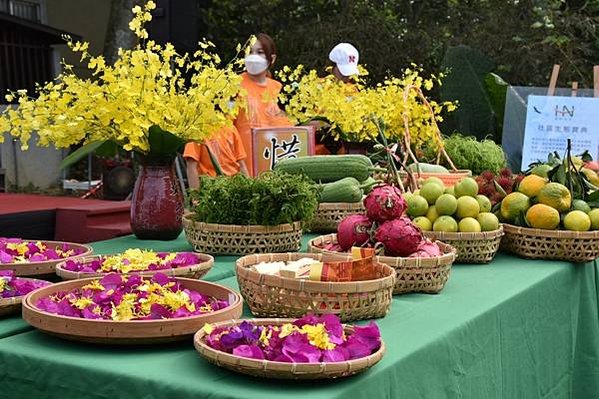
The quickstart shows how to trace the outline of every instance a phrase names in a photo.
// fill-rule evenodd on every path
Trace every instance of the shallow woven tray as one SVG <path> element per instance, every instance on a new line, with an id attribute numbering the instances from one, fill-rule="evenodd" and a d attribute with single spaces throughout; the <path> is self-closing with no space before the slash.
<path id="1" fill-rule="evenodd" d="M 350 203 L 320 203 L 316 212 L 309 226 L 310 231 L 317 232 L 336 232 L 338 224 L 346 217 L 353 214 L 362 213 L 366 210 L 365 209 L 361 201 L 360 202 Z"/>
<path id="2" fill-rule="evenodd" d="M 194 221 L 189 213 L 183 216 L 184 229 L 188 241 L 196 252 L 206 253 L 214 255 L 242 255 L 250 253 L 263 253 L 297 251 L 301 248 L 302 228 L 301 222 L 271 226 L 247 225 L 249 226 L 212 224 Z"/>
<path id="3" fill-rule="evenodd" d="M 483 264 L 491 262 L 495 256 L 499 248 L 501 240 L 504 234 L 502 225 L 498 230 L 477 233 L 475 232 L 470 233 L 462 232 L 437 232 L 429 231 L 423 232 L 425 236 L 431 239 L 435 239 L 450 245 L 456 249 L 457 253 L 456 262 L 461 263 Z"/>
<path id="4" fill-rule="evenodd" d="M 0 317 L 8 315 L 17 314 L 21 312 L 21 307 L 22 301 L 25 295 L 21 295 L 23 296 L 19 296 L 7 298 L 0 298 Z M 32 280 L 39 281 L 38 279 L 24 278 L 20 279 L 27 280 Z"/>
<path id="5" fill-rule="evenodd" d="M 442 256 L 430 258 L 409 258 L 399 257 L 377 256 L 378 262 L 388 265 L 395 269 L 397 275 L 397 279 L 393 294 L 402 294 L 414 292 L 431 293 L 438 293 L 443 289 L 449 277 L 451 271 L 451 267 L 456 257 L 456 250 L 451 246 L 441 242 L 437 242 L 440 248 L 444 252 Z M 308 246 L 309 252 L 327 254 L 343 254 L 338 252 L 330 251 L 322 249 L 321 246 L 331 243 L 336 245 L 337 241 L 336 233 L 317 237 L 309 241 Z"/>
<path id="6" fill-rule="evenodd" d="M 120 321 L 100 320 L 94 320 L 57 315 L 40 310 L 35 305 L 40 298 L 62 291 L 75 289 L 89 283 L 95 278 L 88 278 L 63 282 L 36 290 L 26 296 L 23 302 L 23 317 L 26 322 L 44 332 L 67 339 L 93 343 L 112 344 L 146 344 L 160 342 L 169 342 L 189 338 L 206 323 L 212 323 L 241 317 L 242 311 L 242 300 L 240 295 L 231 289 L 217 284 L 203 281 L 183 278 L 177 278 L 186 288 L 195 290 L 206 295 L 228 300 L 230 304 L 228 307 L 211 313 L 189 317 L 157 320 Z"/>
<path id="7" fill-rule="evenodd" d="M 421 179 L 423 181 L 431 177 L 436 177 L 442 180 L 446 188 L 454 185 L 463 178 L 472 176 L 472 172 L 469 170 L 458 170 L 454 171 L 450 170 L 448 174 L 444 173 L 426 172 L 422 172 L 418 174 L 417 172 L 413 172 L 413 174 L 417 179 Z M 403 171 L 400 171 L 400 175 L 404 180 L 408 177 L 407 173 Z"/>
<path id="8" fill-rule="evenodd" d="M 197 257 L 199 263 L 183 267 L 156 270 L 138 271 L 134 271 L 128 274 L 138 274 L 144 276 L 150 276 L 158 273 L 162 273 L 169 276 L 178 277 L 185 277 L 195 279 L 199 279 L 205 275 L 212 267 L 214 263 L 214 258 L 210 255 L 198 253 L 193 253 L 193 255 Z M 103 277 L 108 273 L 87 273 L 70 271 L 63 268 L 66 262 L 61 262 L 56 265 L 56 274 L 64 280 L 70 280 L 94 277 Z M 102 257 L 100 254 L 96 256 L 88 257 L 78 260 L 85 263 L 89 263 Z"/>
<path id="9" fill-rule="evenodd" d="M 298 363 L 279 362 L 246 358 L 237 356 L 213 349 L 205 343 L 206 332 L 199 330 L 194 337 L 194 346 L 201 356 L 211 363 L 230 370 L 244 374 L 261 377 L 280 379 L 326 379 L 350 376 L 364 371 L 379 362 L 385 353 L 385 345 L 382 339 L 380 348 L 372 354 L 366 357 L 342 362 Z M 215 327 L 239 325 L 244 321 L 248 321 L 258 325 L 279 325 L 294 321 L 294 319 L 248 319 L 246 320 L 233 320 L 215 324 Z M 352 333 L 353 326 L 344 325 L 345 333 Z"/>
<path id="10" fill-rule="evenodd" d="M 15 276 L 36 276 L 55 275 L 55 266 L 59 263 L 72 258 L 89 256 L 93 253 L 93 249 L 90 246 L 81 244 L 66 242 L 38 240 L 22 240 L 25 242 L 35 242 L 39 241 L 51 248 L 55 248 L 66 244 L 71 248 L 77 248 L 82 249 L 85 251 L 78 255 L 61 259 L 37 262 L 4 264 L 0 262 L 0 270 L 12 270 L 15 272 Z"/>
<path id="11" fill-rule="evenodd" d="M 382 264 L 375 264 L 380 277 L 374 280 L 350 282 L 325 282 L 288 278 L 263 274 L 251 270 L 250 267 L 261 262 L 284 261 L 297 260 L 304 257 L 309 257 L 319 260 L 350 260 L 351 256 L 347 254 L 328 254 L 284 253 L 286 254 L 264 254 L 248 255 L 237 260 L 236 265 L 237 280 L 242 294 L 253 315 L 259 317 L 301 317 L 308 313 L 320 314 L 331 313 L 338 315 L 342 321 L 349 321 L 384 317 L 390 309 L 395 278 L 395 273 L 392 268 Z"/>
<path id="12" fill-rule="evenodd" d="M 544 259 L 563 260 L 573 262 L 589 262 L 599 258 L 599 231 L 582 232 L 555 230 L 548 230 L 520 227 L 508 224 L 504 224 L 504 228 L 505 236 L 502 241 L 500 248 L 525 258 L 536 259 Z"/>

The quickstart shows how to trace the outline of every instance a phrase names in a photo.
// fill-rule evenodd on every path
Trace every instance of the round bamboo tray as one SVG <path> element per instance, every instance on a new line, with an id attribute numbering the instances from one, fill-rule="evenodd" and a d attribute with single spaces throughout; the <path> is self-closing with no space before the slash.
<path id="1" fill-rule="evenodd" d="M 214 255 L 244 255 L 250 253 L 263 253 L 297 251 L 301 248 L 302 226 L 301 222 L 271 226 L 249 225 L 245 226 L 239 225 L 226 225 L 205 223 L 192 220 L 191 214 L 183 215 L 183 224 L 187 239 L 196 252 L 206 253 Z"/>
<path id="2" fill-rule="evenodd" d="M 346 377 L 359 373 L 373 366 L 381 360 L 385 352 L 385 345 L 382 339 L 380 348 L 370 355 L 362 358 L 341 362 L 301 363 L 291 363 L 245 358 L 213 349 L 205 343 L 206 332 L 199 330 L 194 337 L 194 346 L 201 356 L 208 361 L 216 365 L 240 373 L 260 377 L 280 379 L 294 379 L 298 380 L 323 379 Z M 294 319 L 250 319 L 248 320 L 234 320 L 215 324 L 215 327 L 238 325 L 244 321 L 248 321 L 258 325 L 279 325 L 294 321 Z M 353 326 L 344 325 L 345 333 L 350 334 L 353 330 Z"/>
<path id="3" fill-rule="evenodd" d="M 423 232 L 426 237 L 431 239 L 435 239 L 450 245 L 456 249 L 457 253 L 456 263 L 482 264 L 491 262 L 495 256 L 499 248 L 501 240 L 504 234 L 501 224 L 498 230 L 483 232 L 441 232 L 427 231 Z"/>
<path id="4" fill-rule="evenodd" d="M 46 312 L 39 309 L 35 305 L 39 299 L 53 294 L 57 292 L 73 290 L 91 282 L 95 278 L 88 278 L 63 282 L 36 290 L 26 296 L 23 302 L 23 317 L 26 322 L 41 331 L 67 339 L 92 343 L 111 344 L 147 344 L 159 342 L 168 342 L 186 339 L 190 337 L 206 323 L 212 323 L 241 317 L 243 301 L 239 294 L 231 289 L 220 285 L 199 280 L 176 278 L 186 288 L 200 292 L 204 294 L 229 301 L 230 306 L 214 312 L 190 317 L 155 320 L 122 321 L 100 320 L 95 320 L 63 316 Z"/>
<path id="5" fill-rule="evenodd" d="M 365 209 L 361 201 L 360 202 L 350 203 L 320 203 L 312 221 L 310 222 L 309 229 L 314 232 L 336 232 L 338 224 L 346 217 L 353 214 L 364 213 Z"/>
<path id="6" fill-rule="evenodd" d="M 81 244 L 67 242 L 53 241 L 47 241 L 39 240 L 44 244 L 51 248 L 57 248 L 66 243 L 71 248 L 79 249 L 85 251 L 80 254 L 71 257 L 45 261 L 22 263 L 9 263 L 11 264 L 0 263 L 0 270 L 12 270 L 15 272 L 15 276 L 36 276 L 55 275 L 55 266 L 59 263 L 72 258 L 89 256 L 93 253 L 93 249 L 90 246 Z M 22 240 L 25 242 L 37 242 L 38 240 Z"/>
<path id="7" fill-rule="evenodd" d="M 249 268 L 263 261 L 268 262 L 297 260 L 306 256 L 319 260 L 341 261 L 353 259 L 347 254 L 329 254 L 283 253 L 281 254 L 264 254 L 248 255 L 237 260 L 236 265 L 237 280 L 241 293 L 255 317 L 301 317 L 308 313 L 321 314 L 330 313 L 338 315 L 342 321 L 349 321 L 384 317 L 390 309 L 395 278 L 395 273 L 392 268 L 382 264 L 375 264 L 379 278 L 373 280 L 349 282 L 327 282 L 313 281 L 261 274 Z"/>
<path id="8" fill-rule="evenodd" d="M 214 258 L 210 255 L 198 253 L 193 253 L 193 255 L 197 257 L 198 263 L 189 266 L 165 269 L 140 271 L 133 271 L 127 274 L 138 274 L 144 276 L 151 276 L 157 273 L 162 273 L 169 276 L 176 277 L 183 277 L 195 279 L 199 279 L 205 275 L 212 267 L 214 263 Z M 94 277 L 102 277 L 108 273 L 90 273 L 70 271 L 64 268 L 66 262 L 62 262 L 56 265 L 56 274 L 64 280 L 71 280 Z M 97 255 L 98 256 L 86 257 L 77 261 L 86 263 L 90 263 L 95 260 L 99 260 L 103 256 Z"/>
<path id="9" fill-rule="evenodd" d="M 20 295 L 22 296 L 18 296 L 6 298 L 0 298 L 0 317 L 8 315 L 17 314 L 21 312 L 21 307 L 22 301 L 25 295 Z M 41 281 L 37 279 L 26 278 L 21 278 L 19 279 L 34 281 Z M 47 285 L 50 285 L 49 281 Z"/>
<path id="10" fill-rule="evenodd" d="M 414 292 L 429 293 L 439 293 L 444 287 L 449 277 L 451 271 L 451 267 L 456 257 L 456 251 L 452 246 L 438 241 L 437 243 L 444 254 L 442 256 L 429 258 L 413 258 L 399 257 L 377 256 L 377 261 L 390 266 L 396 270 L 397 278 L 393 294 L 402 294 Z M 336 234 L 330 234 L 317 237 L 309 241 L 308 246 L 308 252 L 326 254 L 343 254 L 338 252 L 324 250 L 322 246 L 328 244 L 337 244 L 337 239 Z"/>
<path id="11" fill-rule="evenodd" d="M 557 230 L 548 230 L 528 228 L 505 224 L 504 225 L 505 236 L 502 241 L 501 246 L 502 249 L 522 257 L 532 259 L 544 259 L 561 260 L 579 263 L 592 261 L 599 258 L 599 231 L 581 232 Z"/>

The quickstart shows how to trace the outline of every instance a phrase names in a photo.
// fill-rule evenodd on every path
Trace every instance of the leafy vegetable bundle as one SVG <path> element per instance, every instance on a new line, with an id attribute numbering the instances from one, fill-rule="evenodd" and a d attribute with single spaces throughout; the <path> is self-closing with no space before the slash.
<path id="1" fill-rule="evenodd" d="M 312 218 L 318 206 L 318 189 L 309 178 L 299 174 L 295 175 L 278 172 L 266 172 L 253 179 L 243 175 L 211 177 L 202 176 L 199 190 L 190 190 L 190 198 L 195 220 L 208 223 L 244 225 L 275 225 L 300 221 L 307 221 Z"/>
<path id="2" fill-rule="evenodd" d="M 499 173 L 501 169 L 506 166 L 506 158 L 502 148 L 491 140 L 487 140 L 477 141 L 475 138 L 461 135 L 457 133 L 444 138 L 445 150 L 458 169 L 467 169 L 472 171 L 476 175 L 480 174 L 484 171 L 488 170 L 494 173 Z M 434 150 L 427 148 L 426 158 L 432 158 Z"/>

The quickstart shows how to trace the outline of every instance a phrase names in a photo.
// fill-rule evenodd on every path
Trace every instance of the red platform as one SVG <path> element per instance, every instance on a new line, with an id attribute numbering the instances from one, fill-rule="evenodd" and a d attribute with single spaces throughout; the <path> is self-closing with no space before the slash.
<path id="1" fill-rule="evenodd" d="M 21 194 L 0 193 L 0 236 L 19 236 L 23 238 L 41 238 L 84 243 L 107 239 L 131 233 L 130 222 L 130 201 L 111 201 L 84 199 L 69 197 L 62 197 Z M 49 231 L 53 229 L 53 236 L 48 238 Z M 24 234 L 14 234 L 20 231 Z M 31 228 L 37 224 L 38 228 Z"/>

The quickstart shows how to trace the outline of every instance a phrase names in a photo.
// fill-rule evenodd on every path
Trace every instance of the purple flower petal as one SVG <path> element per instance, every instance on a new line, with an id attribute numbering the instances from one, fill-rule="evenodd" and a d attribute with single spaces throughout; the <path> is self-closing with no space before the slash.
<path id="1" fill-rule="evenodd" d="M 256 345 L 240 345 L 233 349 L 233 355 L 239 356 L 247 358 L 258 359 L 264 359 L 265 357 L 263 351 Z"/>
<path id="2" fill-rule="evenodd" d="M 109 273 L 100 280 L 100 284 L 107 289 L 116 289 L 122 282 L 122 278 L 120 274 L 116 273 Z"/>

